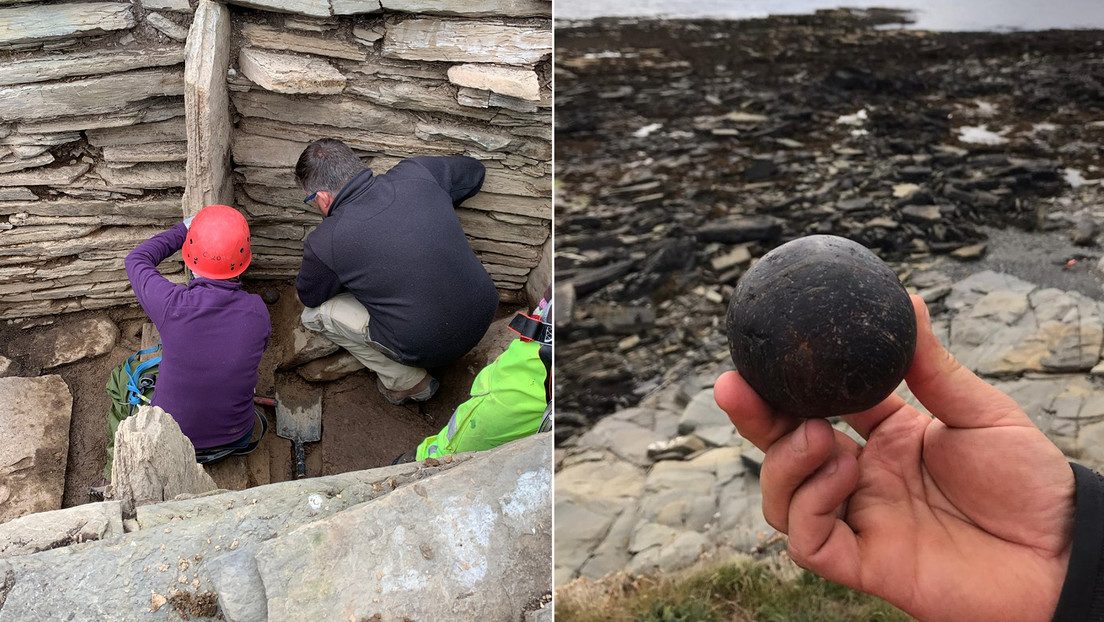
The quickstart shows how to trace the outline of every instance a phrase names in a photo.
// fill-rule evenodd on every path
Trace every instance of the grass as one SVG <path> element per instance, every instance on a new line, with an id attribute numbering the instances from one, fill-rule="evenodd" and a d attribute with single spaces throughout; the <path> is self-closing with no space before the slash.
<path id="1" fill-rule="evenodd" d="M 834 584 L 802 570 L 778 571 L 766 563 L 748 558 L 675 576 L 654 578 L 617 574 L 598 581 L 576 580 L 556 592 L 555 617 L 558 622 L 906 622 L 913 619 L 880 599 Z"/>

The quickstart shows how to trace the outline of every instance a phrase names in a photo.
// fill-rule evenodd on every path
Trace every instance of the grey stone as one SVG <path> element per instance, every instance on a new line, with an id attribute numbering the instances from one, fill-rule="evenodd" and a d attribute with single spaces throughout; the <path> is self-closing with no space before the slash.
<path id="1" fill-rule="evenodd" d="M 700 558 L 709 544 L 706 536 L 700 533 L 689 531 L 683 531 L 671 542 L 660 548 L 658 566 L 662 572 L 668 573 L 688 567 Z"/>
<path id="2" fill-rule="evenodd" d="M 50 369 L 87 358 L 93 358 L 108 353 L 113 349 L 119 334 L 118 327 L 107 317 L 94 317 L 81 320 L 67 327 L 52 329 L 34 339 L 36 346 L 50 353 L 43 363 L 43 369 Z"/>
<path id="3" fill-rule="evenodd" d="M 90 217 L 103 218 L 117 216 L 136 218 L 144 216 L 161 219 L 180 218 L 180 196 L 174 197 L 170 194 L 164 198 L 149 199 L 145 198 L 129 201 L 78 200 L 66 199 L 22 203 L 0 204 L 0 214 L 15 214 L 22 213 L 41 216 L 74 217 Z"/>
<path id="4" fill-rule="evenodd" d="M 712 445 L 719 446 L 730 444 L 735 429 L 727 415 L 715 402 L 712 388 L 699 392 L 685 408 L 679 420 L 678 429 L 678 434 L 688 434 L 693 433 Z"/>
<path id="5" fill-rule="evenodd" d="M 89 36 L 111 31 L 131 28 L 136 24 L 130 3 L 112 2 L 88 2 L 84 3 L 26 5 L 9 8 L 0 8 L 0 44 L 7 45 L 29 42 L 49 41 L 74 36 Z"/>
<path id="6" fill-rule="evenodd" d="M 966 260 L 975 260 L 980 258 L 986 253 L 987 245 L 983 243 L 970 245 L 961 247 L 951 252 L 951 256 L 957 259 Z"/>
<path id="7" fill-rule="evenodd" d="M 115 537 L 123 534 L 121 502 L 111 501 L 103 503 L 86 504 L 73 507 L 28 515 L 0 525 L 0 559 L 26 555 L 69 545 Z"/>
<path id="8" fill-rule="evenodd" d="M 331 382 L 366 368 L 353 355 L 344 350 L 336 354 L 315 360 L 303 365 L 296 370 L 301 377 L 310 382 Z"/>
<path id="9" fill-rule="evenodd" d="M 208 204 L 230 204 L 233 196 L 232 181 L 226 164 L 230 154 L 231 122 L 226 76 L 230 61 L 230 12 L 224 5 L 206 0 L 201 0 L 197 8 L 187 46 L 186 53 L 190 61 L 186 69 L 184 94 L 187 125 L 186 129 L 188 156 L 184 173 L 186 190 L 182 208 L 185 215 L 194 215 Z"/>
<path id="10" fill-rule="evenodd" d="M 492 62 L 515 65 L 531 65 L 552 53 L 552 30 L 548 28 L 531 28 L 500 25 L 468 20 L 444 20 L 416 18 L 389 25 L 383 42 L 382 53 L 384 57 L 411 60 L 461 62 Z"/>
<path id="11" fill-rule="evenodd" d="M 922 224 L 938 222 L 943 218 L 938 205 L 927 205 L 923 206 L 911 205 L 903 208 L 901 212 L 905 220 Z"/>
<path id="12" fill-rule="evenodd" d="M 10 359 L 1 355 L 0 356 L 0 377 L 6 377 L 16 375 L 18 367 L 16 363 Z"/>
<path id="13" fill-rule="evenodd" d="M 607 449 L 623 459 L 640 466 L 646 466 L 652 462 L 647 455 L 647 449 L 652 443 L 666 439 L 661 437 L 652 429 L 627 421 L 608 418 L 602 420 L 580 437 L 576 447 L 581 449 L 594 448 L 600 448 Z"/>
<path id="14" fill-rule="evenodd" d="M 280 93 L 337 94 L 343 91 L 346 81 L 345 76 L 326 61 L 316 58 L 308 58 L 287 54 L 281 54 L 254 48 L 242 48 L 239 54 L 239 64 L 242 74 L 265 89 Z"/>
<path id="15" fill-rule="evenodd" d="M 58 374 L 32 378 L 9 377 L 0 379 L 0 429 L 5 430 L 4 443 L 0 444 L 0 524 L 28 514 L 59 509 L 61 505 L 69 441 L 69 429 L 73 400 L 67 385 Z"/>
<path id="16" fill-rule="evenodd" d="M 524 100 L 540 101 L 540 86 L 537 74 L 533 70 L 482 64 L 460 64 L 448 68 L 448 78 L 450 82 L 459 86 L 489 91 Z"/>
<path id="17" fill-rule="evenodd" d="M 0 88 L 0 117 L 12 120 L 38 120 L 64 116 L 110 113 L 122 110 L 132 103 L 153 97 L 182 95 L 184 88 L 183 69 L 148 69 L 66 82 L 56 82 L 43 85 L 22 85 Z M 121 3 L 107 3 L 118 6 L 128 6 Z"/>
<path id="18" fill-rule="evenodd" d="M 188 0 L 141 0 L 141 6 L 148 10 L 162 10 L 180 12 L 191 12 L 192 10 Z"/>
<path id="19" fill-rule="evenodd" d="M 176 117 L 182 125 L 185 112 L 182 102 L 170 98 L 140 101 L 129 105 L 116 113 L 70 116 L 59 119 L 25 122 L 17 124 L 19 131 L 25 133 L 49 134 L 62 132 L 85 131 L 107 128 L 115 128 L 162 121 Z"/>
<path id="20" fill-rule="evenodd" d="M 10 188 L 0 187 L 0 201 L 37 201 L 38 197 L 26 187 L 14 187 Z"/>
<path id="21" fill-rule="evenodd" d="M 194 447 L 171 416 L 158 407 L 140 406 L 135 414 L 121 422 L 116 433 L 111 498 L 121 500 L 127 508 L 170 500 L 182 494 L 196 494 L 216 490 L 217 486 L 213 480 L 196 461 Z"/>
<path id="22" fill-rule="evenodd" d="M 279 369 L 289 369 L 332 354 L 340 348 L 321 333 L 310 330 L 298 324 L 293 331 L 291 348 L 286 357 L 279 365 Z"/>
<path id="23" fill-rule="evenodd" d="M 539 108 L 539 102 L 507 96 L 487 90 L 464 87 L 459 87 L 457 91 L 457 103 L 462 106 L 486 109 L 491 108 L 502 108 L 522 113 L 535 113 Z M 544 102 L 543 98 L 540 103 Z"/>
<path id="24" fill-rule="evenodd" d="M 551 17 L 551 4 L 546 0 L 493 0 L 488 2 L 472 3 L 461 0 L 381 0 L 380 4 L 387 10 L 419 14 L 456 15 L 460 16 L 493 17 L 505 16 L 516 17 Z"/>
<path id="25" fill-rule="evenodd" d="M 218 595 L 220 610 L 230 622 L 265 622 L 267 618 L 267 600 L 263 582 L 259 573 L 255 557 L 257 545 L 250 545 L 212 560 L 208 566 L 212 584 Z"/>
<path id="26" fill-rule="evenodd" d="M 367 55 L 358 45 L 341 40 L 294 34 L 278 29 L 251 23 L 242 24 L 241 34 L 250 46 L 280 51 L 297 52 L 363 62 Z"/>
<path id="27" fill-rule="evenodd" d="M 1086 214 L 1078 218 L 1075 227 L 1070 234 L 1070 238 L 1074 244 L 1082 246 L 1091 246 L 1095 244 L 1095 239 L 1098 232 L 1098 227 L 1091 215 Z"/>
<path id="28" fill-rule="evenodd" d="M 121 168 L 117 168 L 103 164 L 97 165 L 93 172 L 109 185 L 117 187 L 145 189 L 154 188 L 182 188 L 186 186 L 186 165 L 176 162 L 156 162 L 137 164 Z"/>
<path id="29" fill-rule="evenodd" d="M 78 237 L 82 237 L 100 228 L 98 224 L 91 225 L 56 225 L 34 226 L 20 226 L 0 234 L 0 247 L 11 245 L 45 241 L 68 240 Z"/>
<path id="30" fill-rule="evenodd" d="M 293 169 L 300 155 L 308 144 L 263 136 L 259 136 L 239 131 L 235 133 L 232 144 L 232 150 L 234 162 L 241 165 L 275 168 L 283 167 Z M 300 196 L 300 192 L 297 188 L 293 194 Z M 290 179 L 294 180 L 293 173 Z"/>
<path id="31" fill-rule="evenodd" d="M 328 98 L 317 100 L 292 100 L 274 93 L 257 90 L 233 94 L 232 99 L 238 114 L 248 117 L 259 117 L 292 124 L 302 123 L 304 119 L 324 119 L 327 124 L 335 127 L 364 129 L 386 134 L 405 136 L 413 134 L 415 127 L 414 119 L 410 115 L 352 97 Z"/>
<path id="32" fill-rule="evenodd" d="M 127 145 L 156 144 L 186 141 L 187 137 L 185 116 L 173 118 L 174 119 L 148 123 L 142 123 L 119 128 L 114 127 L 88 130 L 86 135 L 90 144 L 97 147 L 106 147 Z"/>
<path id="33" fill-rule="evenodd" d="M 187 157 L 187 147 L 185 142 L 167 142 L 150 144 L 109 146 L 103 148 L 103 157 L 109 163 L 175 162 L 180 161 L 185 161 Z"/>
<path id="34" fill-rule="evenodd" d="M 37 157 L 34 157 L 23 160 L 17 160 L 13 162 L 4 164 L 0 164 L 0 174 L 12 172 L 43 166 L 49 164 L 54 161 L 53 155 L 49 153 L 45 153 Z"/>
<path id="35" fill-rule="evenodd" d="M 153 12 L 149 12 L 146 16 L 146 22 L 157 30 L 174 40 L 182 42 L 187 41 L 189 29 L 179 24 L 172 19 L 159 13 Z"/>
<path id="36" fill-rule="evenodd" d="M 456 213 L 466 234 L 473 237 L 504 242 L 511 242 L 532 245 L 542 245 L 549 237 L 551 232 L 549 223 L 534 219 L 530 224 L 507 220 L 504 214 L 488 212 L 463 208 L 457 208 Z"/>
<path id="37" fill-rule="evenodd" d="M 0 561 L 0 576 L 14 580 L 0 615 L 1 621 L 28 620 L 136 620 L 150 618 L 152 603 L 176 593 L 186 599 L 213 591 L 207 564 L 218 557 L 291 532 L 305 524 L 330 517 L 351 507 L 388 495 L 391 491 L 469 462 L 470 456 L 458 455 L 452 462 L 429 468 L 419 463 L 282 483 L 247 490 L 137 507 L 139 529 L 124 536 Z M 161 616 L 177 617 L 167 610 Z"/>
<path id="38" fill-rule="evenodd" d="M 603 577 L 611 573 L 623 570 L 632 558 L 628 550 L 629 543 L 637 517 L 633 507 L 629 506 L 620 512 L 606 531 L 606 535 L 599 544 L 590 551 L 590 555 L 582 565 L 578 567 L 578 575 L 594 579 Z M 560 530 L 559 513 L 557 512 L 556 538 L 558 544 L 560 536 Z M 556 562 L 562 561 L 557 557 Z"/>
<path id="39" fill-rule="evenodd" d="M 386 34 L 386 28 L 381 26 L 369 27 L 359 24 L 354 26 L 353 35 L 357 40 L 367 45 L 372 45 Z"/>
<path id="40" fill-rule="evenodd" d="M 351 509 L 260 545 L 256 557 L 268 600 L 268 620 L 322 619 L 323 613 L 341 610 L 358 617 L 382 616 L 388 618 L 404 615 L 417 619 L 514 619 L 524 607 L 551 589 L 552 503 L 552 435 L 537 435 L 482 452 L 476 459 L 426 481 L 399 488 L 381 499 Z M 433 593 L 467 595 L 464 599 L 424 598 Z M 364 559 L 373 559 L 370 572 L 365 572 Z M 473 478 L 479 478 L 480 486 L 472 487 Z"/>
<path id="41" fill-rule="evenodd" d="M 629 552 L 635 554 L 651 548 L 661 547 L 675 540 L 680 531 L 665 525 L 649 522 L 644 522 L 633 531 L 628 547 Z"/>
<path id="42" fill-rule="evenodd" d="M 0 174 L 0 186 L 62 186 L 71 184 L 89 169 L 89 165 L 84 162 L 72 165 Z"/>

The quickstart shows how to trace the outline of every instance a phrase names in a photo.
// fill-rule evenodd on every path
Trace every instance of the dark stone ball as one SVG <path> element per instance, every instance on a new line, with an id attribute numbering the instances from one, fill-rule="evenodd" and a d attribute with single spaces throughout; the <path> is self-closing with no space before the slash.
<path id="1" fill-rule="evenodd" d="M 858 243 L 837 236 L 814 235 L 789 242 L 764 255 L 740 280 L 728 307 L 726 326 L 733 361 L 743 378 L 768 403 L 781 412 L 800 417 L 828 417 L 862 411 L 876 405 L 895 389 L 911 365 L 916 343 L 916 317 L 908 295 L 893 271 L 874 254 Z"/>
<path id="2" fill-rule="evenodd" d="M 280 296 L 279 291 L 274 288 L 266 288 L 262 294 L 262 298 L 265 303 L 269 305 L 275 304 L 279 300 Z"/>

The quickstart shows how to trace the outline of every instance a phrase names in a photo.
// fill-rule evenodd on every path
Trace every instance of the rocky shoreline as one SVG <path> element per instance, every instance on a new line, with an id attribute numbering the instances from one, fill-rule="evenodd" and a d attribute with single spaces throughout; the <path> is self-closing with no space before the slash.
<path id="1" fill-rule="evenodd" d="M 876 28 L 898 17 L 872 12 L 833 11 L 744 21 L 603 20 L 557 29 L 556 71 L 557 275 L 561 303 L 557 339 L 557 442 L 571 445 L 601 417 L 682 384 L 708 385 L 718 370 L 731 365 L 722 331 L 725 304 L 739 276 L 759 256 L 793 237 L 816 233 L 843 235 L 874 249 L 914 292 L 934 288 L 933 273 L 962 277 L 989 267 L 1029 279 L 1041 287 L 1057 286 L 1100 296 L 1092 269 L 1100 255 L 1096 235 L 1104 216 L 1100 144 L 1104 139 L 1104 51 L 1101 32 L 942 33 Z"/>

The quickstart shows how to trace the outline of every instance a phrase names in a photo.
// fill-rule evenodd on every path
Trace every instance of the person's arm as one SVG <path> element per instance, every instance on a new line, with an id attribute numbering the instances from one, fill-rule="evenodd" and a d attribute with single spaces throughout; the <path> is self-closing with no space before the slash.
<path id="1" fill-rule="evenodd" d="M 1090 470 L 1079 465 L 1071 464 L 1075 477 L 1076 493 L 1072 549 L 1068 568 L 1056 611 L 1052 622 L 1083 622 L 1093 620 L 1104 620 L 1104 478 Z"/>
<path id="2" fill-rule="evenodd" d="M 317 307 L 341 291 L 343 286 L 337 274 L 319 258 L 308 241 L 304 246 L 303 262 L 295 283 L 300 301 L 307 307 Z"/>
<path id="3" fill-rule="evenodd" d="M 156 266 L 181 248 L 186 238 L 187 230 L 185 223 L 180 222 L 167 231 L 158 234 L 140 244 L 128 254 L 124 261 L 125 268 L 134 293 L 140 304 L 152 321 L 156 324 L 160 323 L 164 318 L 169 295 L 178 286 L 167 279 L 158 271 Z"/>
<path id="4" fill-rule="evenodd" d="M 426 169 L 443 189 L 450 194 L 455 206 L 478 193 L 483 183 L 485 175 L 485 167 L 479 160 L 466 156 L 419 156 L 408 159 Z"/>

